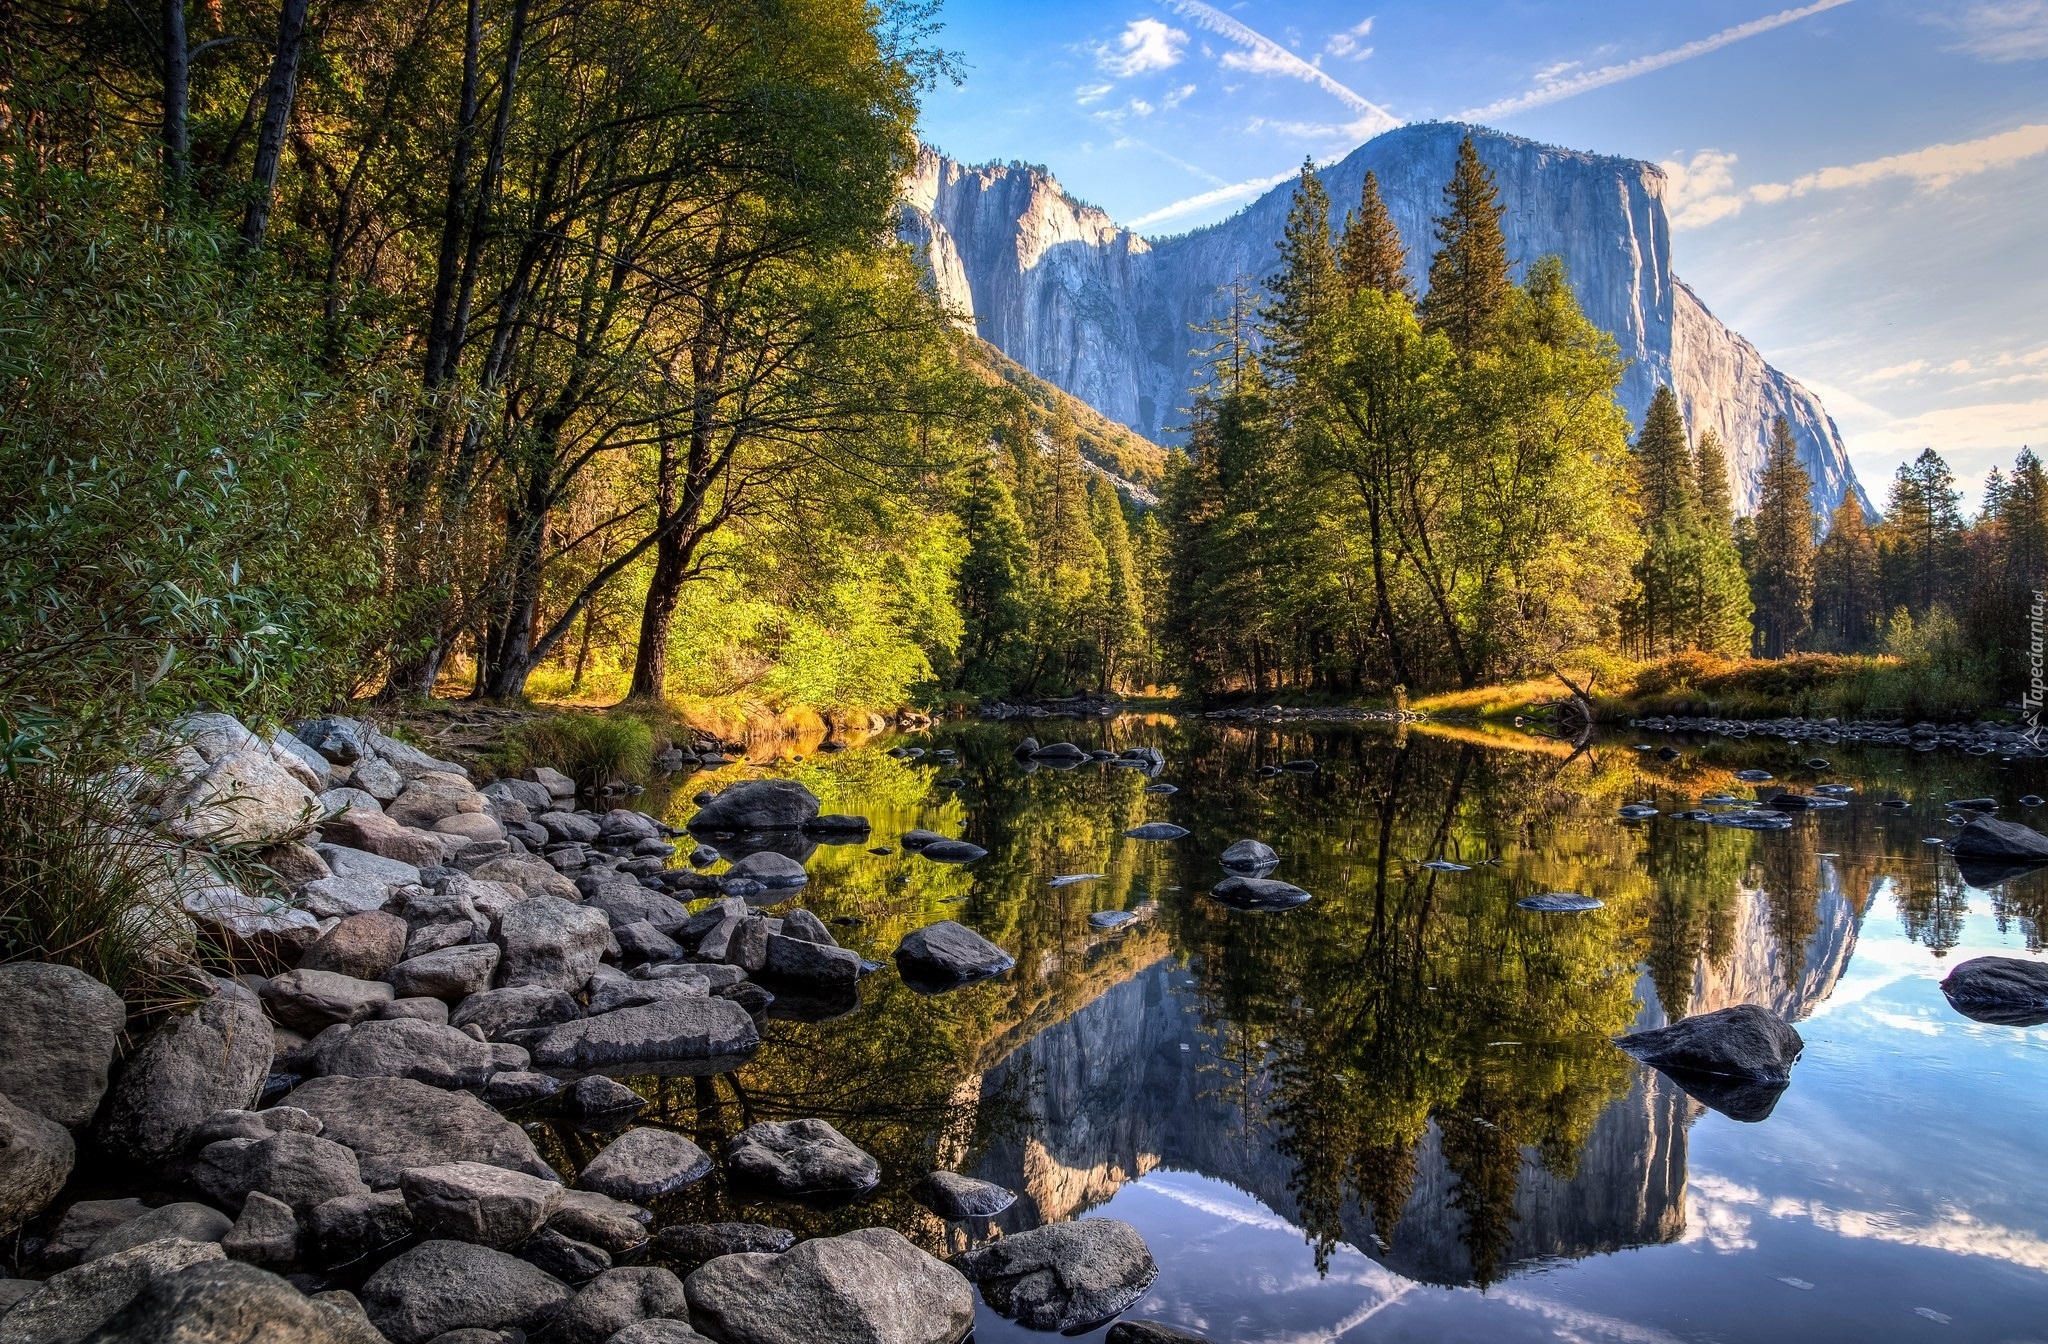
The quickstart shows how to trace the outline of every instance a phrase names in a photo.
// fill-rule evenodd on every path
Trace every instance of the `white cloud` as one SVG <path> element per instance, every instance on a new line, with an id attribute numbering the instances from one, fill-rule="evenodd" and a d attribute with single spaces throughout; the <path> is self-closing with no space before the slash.
<path id="1" fill-rule="evenodd" d="M 1740 213 L 1748 203 L 1770 204 L 1819 192 L 1849 189 L 1889 181 L 1911 181 L 1923 192 L 1937 192 L 1962 179 L 2003 168 L 2048 153 L 2048 124 L 2033 124 L 1965 143 L 1935 145 L 1858 164 L 1829 167 L 1803 175 L 1788 183 L 1765 183 L 1737 190 L 1733 171 L 1736 155 L 1704 149 L 1685 161 L 1667 161 L 1661 165 L 1667 176 L 1667 207 L 1674 230 L 1696 228 Z"/>
<path id="2" fill-rule="evenodd" d="M 1563 78 L 1570 65 L 1550 67 L 1559 77 L 1545 81 L 1540 72 L 1537 87 L 1525 93 L 1459 114 L 1458 120 L 1483 121 L 1507 116 L 1649 73 L 1720 49 L 1731 44 L 1846 4 L 1850 0 L 1818 0 L 1810 4 L 1747 22 L 1666 51 Z"/>
<path id="3" fill-rule="evenodd" d="M 1324 49 L 1327 54 L 1343 59 L 1362 60 L 1372 56 L 1373 48 L 1363 42 L 1370 35 L 1374 20 L 1371 16 L 1349 29 L 1331 36 Z"/>
<path id="4" fill-rule="evenodd" d="M 1940 21 L 1962 33 L 1961 40 L 1951 48 L 1990 62 L 2005 63 L 2048 57 L 2048 0 L 2002 0 L 1998 2 L 1973 5 L 1958 15 L 1944 16 Z"/>
<path id="5" fill-rule="evenodd" d="M 1114 85 L 1106 83 L 1079 86 L 1075 89 L 1076 101 L 1083 106 L 1099 101 L 1113 91 Z"/>
<path id="6" fill-rule="evenodd" d="M 1224 186 L 1177 201 L 1128 221 L 1125 226 L 1136 231 L 1161 222 L 1186 216 L 1207 208 L 1249 198 L 1297 175 L 1295 169 L 1269 177 L 1256 178 Z"/>
<path id="7" fill-rule="evenodd" d="M 1170 27 L 1162 21 L 1147 17 L 1130 22 L 1112 45 L 1107 43 L 1096 49 L 1097 67 L 1117 78 L 1126 78 L 1143 73 L 1168 69 L 1179 63 L 1182 58 L 1188 35 L 1185 31 Z"/>
<path id="8" fill-rule="evenodd" d="M 1236 45 L 1241 50 L 1222 54 L 1221 62 L 1226 68 L 1299 79 L 1318 86 L 1360 115 L 1352 125 L 1368 127 L 1365 137 L 1401 124 L 1398 118 L 1286 48 L 1200 0 L 1162 0 L 1175 13 Z"/>
<path id="9" fill-rule="evenodd" d="M 1161 100 L 1161 107 L 1165 110 L 1174 110 L 1197 91 L 1197 86 L 1191 82 L 1168 92 Z"/>

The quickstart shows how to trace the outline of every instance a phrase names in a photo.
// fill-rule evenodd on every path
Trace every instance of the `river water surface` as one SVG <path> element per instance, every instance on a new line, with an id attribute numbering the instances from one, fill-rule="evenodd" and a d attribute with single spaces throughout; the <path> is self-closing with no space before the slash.
<path id="1" fill-rule="evenodd" d="M 2007 817 L 2048 823 L 2017 800 L 2048 788 L 2041 766 L 1942 754 L 1763 742 L 1686 743 L 1670 763 L 1620 737 L 1577 755 L 1553 741 L 1379 726 L 1251 729 L 1132 716 L 1032 727 L 1090 748 L 1160 747 L 1166 770 L 1022 768 L 1011 753 L 1025 728 L 967 723 L 774 766 L 875 827 L 862 845 L 774 841 L 807 862 L 813 878 L 795 898 L 881 969 L 863 981 L 860 1005 L 828 1020 L 770 1020 L 753 1061 L 720 1077 L 635 1080 L 657 1104 L 642 1118 L 690 1132 L 707 1151 L 755 1120 L 823 1116 L 882 1162 L 882 1187 L 838 1209 L 760 1202 L 711 1178 L 668 1201 L 662 1222 L 746 1219 L 822 1234 L 881 1223 L 943 1255 L 995 1230 L 938 1220 L 910 1198 L 916 1179 L 941 1166 L 1001 1183 L 1021 1196 L 996 1229 L 1090 1216 L 1122 1217 L 1144 1233 L 1162 1272 L 1132 1313 L 1230 1341 L 2048 1341 L 2048 1029 L 1983 1026 L 1956 1015 L 1938 989 L 1947 967 L 1984 952 L 2036 957 L 2048 933 L 2048 873 L 1974 889 L 1930 839 L 1953 833 L 1945 800 L 1990 794 Z M 1796 1021 L 1807 1048 L 1775 1110 L 1752 1124 L 1710 1110 L 1609 1044 L 1614 1035 L 1739 1003 L 1762 1003 Z M 906 931 L 946 917 L 975 928 L 1017 957 L 1010 974 L 942 996 L 912 993 L 889 959 Z M 1243 836 L 1267 841 L 1312 902 L 1286 912 L 1239 912 L 1208 897 L 1222 847 Z M 1751 832 L 1672 817 L 1706 795 L 1763 796 L 1824 783 L 1854 788 L 1847 807 L 1797 815 L 1790 830 Z M 897 837 L 915 825 L 987 847 L 978 864 L 946 866 L 901 851 Z M 685 823 L 694 793 L 756 772 L 733 766 L 646 798 L 649 809 Z M 1553 890 L 1600 898 L 1590 914 L 1532 914 L 1514 901 Z M 541 1137 L 570 1169 L 597 1143 L 560 1127 Z M 982 1308 L 979 1344 L 1036 1337 Z M 1140 842 L 1122 832 L 1152 819 L 1188 827 L 1184 840 Z M 888 746 L 953 747 L 960 761 L 889 757 Z M 1321 769 L 1261 779 L 1258 768 L 1306 757 Z M 1647 800 L 1661 815 L 1627 822 L 1616 809 Z M 1737 784 L 1742 768 L 1770 770 L 1772 784 Z"/>

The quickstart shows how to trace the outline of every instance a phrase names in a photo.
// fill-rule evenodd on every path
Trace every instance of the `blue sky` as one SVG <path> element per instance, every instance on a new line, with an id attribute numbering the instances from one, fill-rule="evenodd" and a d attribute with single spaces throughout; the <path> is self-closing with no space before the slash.
<path id="1" fill-rule="evenodd" d="M 1407 0 L 1344 4 L 1315 0 L 1111 0 L 1101 3 L 946 0 L 941 42 L 964 58 L 964 81 L 927 97 L 924 137 L 956 158 L 1045 163 L 1071 193 L 1150 235 L 1182 231 L 1226 216 L 1310 157 L 1331 162 L 1386 125 L 1429 119 L 1473 119 L 1546 142 L 1661 162 L 1669 172 L 1675 268 L 1717 314 L 1824 398 L 1873 497 L 1882 502 L 1894 466 L 1930 444 L 1947 457 L 1973 501 L 1985 471 L 2027 443 L 2048 457 L 2048 0 L 1823 0 L 1787 9 L 1765 0 L 1646 5 L 1608 0 Z"/>

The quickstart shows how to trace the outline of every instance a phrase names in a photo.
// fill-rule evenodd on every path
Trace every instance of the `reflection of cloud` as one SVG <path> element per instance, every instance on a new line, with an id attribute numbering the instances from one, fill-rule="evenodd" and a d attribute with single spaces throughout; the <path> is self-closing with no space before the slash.
<path id="1" fill-rule="evenodd" d="M 1167 69 L 1180 62 L 1187 39 L 1187 33 L 1150 17 L 1131 21 L 1113 45 L 1105 44 L 1097 49 L 1096 55 L 1098 67 L 1115 77 L 1124 78 L 1147 72 Z"/>
<path id="2" fill-rule="evenodd" d="M 1691 1191 L 1724 1207 L 1728 1216 L 1746 1217 L 1735 1211 L 1745 1207 L 1758 1210 L 1773 1220 L 1805 1220 L 1820 1229 L 1848 1239 L 1876 1241 L 1960 1255 L 1998 1260 L 2022 1268 L 2048 1274 L 2048 1241 L 2034 1233 L 1983 1222 L 1964 1209 L 1943 1209 L 1920 1221 L 1898 1210 L 1879 1212 L 1831 1208 L 1817 1201 L 1803 1201 L 1780 1197 L 1766 1201 L 1761 1192 L 1712 1175 L 1694 1175 Z"/>
<path id="3" fill-rule="evenodd" d="M 2031 124 L 1973 141 L 1936 145 L 1856 164 L 1827 167 L 1801 176 L 1788 183 L 1765 183 L 1737 190 L 1732 170 L 1737 156 L 1717 150 L 1700 150 L 1688 161 L 1667 161 L 1660 165 L 1667 176 L 1667 205 L 1674 230 L 1700 227 L 1740 213 L 1750 203 L 1771 204 L 1817 192 L 1849 189 L 1889 181 L 1912 181 L 1922 192 L 1938 192 L 1964 178 L 2003 168 L 2048 153 L 2048 124 Z"/>
<path id="4" fill-rule="evenodd" d="M 1939 21 L 1959 31 L 1962 39 L 1951 48 L 1991 62 L 2006 63 L 2048 57 L 2048 0 L 2002 0 L 1970 6 L 1958 15 L 1946 16 Z"/>
<path id="5" fill-rule="evenodd" d="M 1718 50 L 1728 45 L 1845 4 L 1850 0 L 1819 0 L 1800 8 L 1790 9 L 1729 28 L 1675 48 L 1563 78 L 1570 65 L 1550 67 L 1560 77 L 1546 81 L 1539 72 L 1538 87 L 1523 94 L 1459 114 L 1457 120 L 1482 121 L 1497 119 L 1649 73 Z"/>
<path id="6" fill-rule="evenodd" d="M 1535 1314 L 1555 1324 L 1559 1338 L 1570 1340 L 1604 1339 L 1616 1341 L 1620 1344 L 1680 1344 L 1678 1337 L 1657 1329 L 1612 1317 L 1592 1313 L 1576 1307 L 1546 1299 L 1515 1288 L 1494 1291 L 1493 1296 L 1504 1304 Z"/>
<path id="7" fill-rule="evenodd" d="M 1757 1243 L 1750 1234 L 1752 1215 L 1744 1210 L 1761 1203 L 1761 1193 L 1711 1174 L 1691 1179 L 1688 1188 L 1688 1220 L 1683 1242 L 1705 1242 L 1719 1253 L 1726 1254 L 1754 1248 Z"/>

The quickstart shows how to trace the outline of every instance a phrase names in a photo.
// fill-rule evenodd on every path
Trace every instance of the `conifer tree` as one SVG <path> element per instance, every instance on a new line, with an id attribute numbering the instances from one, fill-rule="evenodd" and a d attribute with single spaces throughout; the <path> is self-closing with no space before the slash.
<path id="1" fill-rule="evenodd" d="M 1867 652 L 1875 646 L 1883 611 L 1878 551 L 1860 502 L 1851 492 L 1831 515 L 1828 535 L 1814 556 L 1813 627 L 1822 647 L 1839 652 Z"/>
<path id="2" fill-rule="evenodd" d="M 1460 144 L 1455 172 L 1443 193 L 1445 212 L 1435 220 L 1435 235 L 1441 245 L 1430 262 L 1428 293 L 1421 306 L 1426 329 L 1442 331 L 1462 355 L 1467 355 L 1489 341 L 1510 298 L 1509 261 L 1500 222 L 1503 210 L 1491 172 L 1481 162 L 1469 133 Z"/>
<path id="3" fill-rule="evenodd" d="M 1716 432 L 1710 428 L 1702 433 L 1694 450 L 1700 505 L 1703 516 L 1714 523 L 1722 534 L 1732 533 L 1735 515 L 1728 481 L 1726 455 Z"/>
<path id="4" fill-rule="evenodd" d="M 1029 615 L 1026 590 L 1030 552 L 1014 497 L 990 462 L 979 462 L 971 469 L 958 513 L 968 547 L 957 577 L 957 599 L 963 626 L 956 686 L 981 695 L 1002 694 L 1010 688 Z"/>
<path id="5" fill-rule="evenodd" d="M 1110 690 L 1129 669 L 1143 641 L 1145 626 L 1140 574 L 1124 509 L 1115 487 L 1100 478 L 1090 484 L 1090 521 L 1103 555 L 1106 572 L 1095 620 L 1095 641 L 1100 657 L 1098 683 L 1099 689 Z"/>
<path id="6" fill-rule="evenodd" d="M 1928 447 L 1913 461 L 1897 469 L 1879 539 L 1886 572 L 1888 606 L 1904 606 L 1917 618 L 1938 607 L 1951 607 L 1962 554 L 1963 523 L 1960 511 L 1960 492 L 1954 488 L 1952 473 L 1940 455 Z"/>
<path id="7" fill-rule="evenodd" d="M 1676 397 L 1668 386 L 1660 386 L 1653 396 L 1634 450 L 1641 486 L 1646 520 L 1683 519 L 1689 522 L 1697 510 L 1698 501 L 1695 463 Z"/>
<path id="8" fill-rule="evenodd" d="M 2030 448 L 2023 447 L 2007 480 L 2001 503 L 2000 529 L 2003 542 L 2003 566 L 2007 581 L 2028 589 L 2039 588 L 2048 576 L 2048 472 Z"/>
<path id="9" fill-rule="evenodd" d="M 1676 398 L 1668 387 L 1660 387 L 1653 397 L 1634 451 L 1641 496 L 1646 545 L 1635 571 L 1637 586 L 1624 625 L 1644 656 L 1694 648 L 1729 653 L 1746 650 L 1750 636 L 1750 601 L 1740 561 L 1727 528 L 1707 514 L 1699 497 L 1697 469 Z"/>
<path id="10" fill-rule="evenodd" d="M 1318 323 L 1326 320 L 1344 292 L 1329 227 L 1330 201 L 1310 161 L 1304 161 L 1278 247 L 1279 267 L 1264 283 L 1272 299 L 1260 314 L 1281 366 L 1307 357 L 1318 347 L 1311 334 Z"/>
<path id="11" fill-rule="evenodd" d="M 1795 652 L 1810 628 L 1813 581 L 1814 521 L 1811 503 L 1811 478 L 1799 460 L 1788 422 L 1782 415 L 1774 421 L 1772 440 L 1759 482 L 1759 503 L 1752 523 L 1750 565 L 1751 594 L 1755 612 L 1756 648 L 1762 656 L 1776 658 Z"/>
<path id="12" fill-rule="evenodd" d="M 1337 263 L 1348 291 L 1354 293 L 1366 289 L 1413 298 L 1412 282 L 1406 272 L 1407 254 L 1399 233 L 1386 208 L 1374 172 L 1365 171 L 1358 211 L 1347 212 Z"/>

